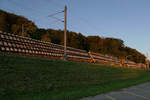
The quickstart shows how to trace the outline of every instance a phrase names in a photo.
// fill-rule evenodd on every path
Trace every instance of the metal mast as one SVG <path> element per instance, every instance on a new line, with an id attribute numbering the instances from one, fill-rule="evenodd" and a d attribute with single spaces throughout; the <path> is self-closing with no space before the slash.
<path id="1" fill-rule="evenodd" d="M 64 10 L 64 60 L 67 60 L 67 7 L 65 5 Z"/>

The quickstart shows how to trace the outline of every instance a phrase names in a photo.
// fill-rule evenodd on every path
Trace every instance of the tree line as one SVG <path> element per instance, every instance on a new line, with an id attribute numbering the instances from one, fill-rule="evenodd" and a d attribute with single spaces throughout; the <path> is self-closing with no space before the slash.
<path id="1" fill-rule="evenodd" d="M 145 56 L 141 53 L 135 49 L 128 47 L 124 45 L 124 41 L 120 39 L 112 38 L 106 38 L 98 36 L 85 36 L 81 33 L 71 32 L 73 31 L 67 31 L 67 46 L 73 47 L 74 48 L 83 49 L 83 50 L 95 52 L 109 55 L 118 57 L 119 58 L 127 59 L 138 63 L 145 63 Z M 22 16 L 20 16 L 0 10 L 0 31 L 7 32 L 11 34 L 21 35 L 22 33 L 22 25 L 24 25 L 24 36 L 39 40 L 45 41 L 57 44 L 63 45 L 64 43 L 64 32 L 63 30 L 45 29 L 38 28 L 33 22 Z"/>

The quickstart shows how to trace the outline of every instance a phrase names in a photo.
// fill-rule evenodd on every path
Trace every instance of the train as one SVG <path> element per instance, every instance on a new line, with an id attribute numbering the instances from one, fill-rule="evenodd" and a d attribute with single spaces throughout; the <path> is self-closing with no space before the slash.
<path id="1" fill-rule="evenodd" d="M 63 60 L 64 58 L 64 46 L 48 42 L 46 42 L 29 38 L 12 34 L 0 31 L 0 52 L 3 53 L 19 55 L 25 56 L 29 56 L 42 57 L 52 59 Z M 90 51 L 88 52 L 85 50 L 78 49 L 70 47 L 67 47 L 67 60 L 70 61 L 80 62 L 84 62 L 92 64 L 96 64 L 107 65 L 123 67 L 134 68 L 138 68 L 147 69 L 146 65 L 141 63 L 135 63 L 135 62 L 123 59 L 119 59 L 116 57 L 111 56 L 93 52 Z"/>

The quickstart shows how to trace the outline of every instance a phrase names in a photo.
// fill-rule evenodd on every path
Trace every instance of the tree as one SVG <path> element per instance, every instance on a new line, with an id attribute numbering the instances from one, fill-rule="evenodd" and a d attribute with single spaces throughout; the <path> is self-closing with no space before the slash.
<path id="1" fill-rule="evenodd" d="M 87 37 L 80 33 L 73 32 L 69 31 L 67 31 L 67 46 L 69 46 L 71 47 L 85 50 L 104 54 L 116 56 L 116 57 L 121 58 L 132 60 L 132 61 L 141 63 L 145 63 L 145 56 L 141 53 L 134 49 L 125 46 L 123 40 L 118 39 L 114 38 L 103 38 L 99 36 L 87 36 Z M 31 38 L 44 41 L 62 45 L 64 44 L 64 32 L 63 30 L 45 29 L 41 29 L 36 26 L 33 22 L 22 16 L 20 16 L 10 13 L 0 10 L 0 30 L 6 32 L 7 32 L 18 35 L 22 35 L 22 24 L 24 24 L 24 35 L 27 37 L 31 37 Z"/>
<path id="2" fill-rule="evenodd" d="M 51 42 L 49 33 L 48 32 L 46 33 L 43 35 L 42 34 L 41 40 L 47 42 Z"/>
<path id="3" fill-rule="evenodd" d="M 0 31 L 8 32 L 8 28 L 9 24 L 7 22 L 7 14 L 4 12 L 0 10 Z"/>

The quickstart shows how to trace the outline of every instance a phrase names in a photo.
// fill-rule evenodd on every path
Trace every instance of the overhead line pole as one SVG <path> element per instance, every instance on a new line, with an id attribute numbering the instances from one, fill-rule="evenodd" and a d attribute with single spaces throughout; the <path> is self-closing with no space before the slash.
<path id="1" fill-rule="evenodd" d="M 64 9 L 64 60 L 67 60 L 67 6 L 65 6 Z"/>
<path id="2" fill-rule="evenodd" d="M 24 24 L 22 24 L 22 36 L 24 36 Z"/>
<path id="3" fill-rule="evenodd" d="M 146 66 L 149 70 L 149 63 L 148 56 L 149 58 L 148 53 L 147 51 L 145 60 L 146 62 Z"/>
<path id="4" fill-rule="evenodd" d="M 64 60 L 67 60 L 67 6 L 64 6 L 64 10 L 62 11 L 60 11 L 54 14 L 49 15 L 48 17 L 52 17 L 52 18 L 56 19 L 56 20 L 64 23 Z M 54 16 L 60 13 L 64 13 L 64 20 L 60 19 Z"/>

